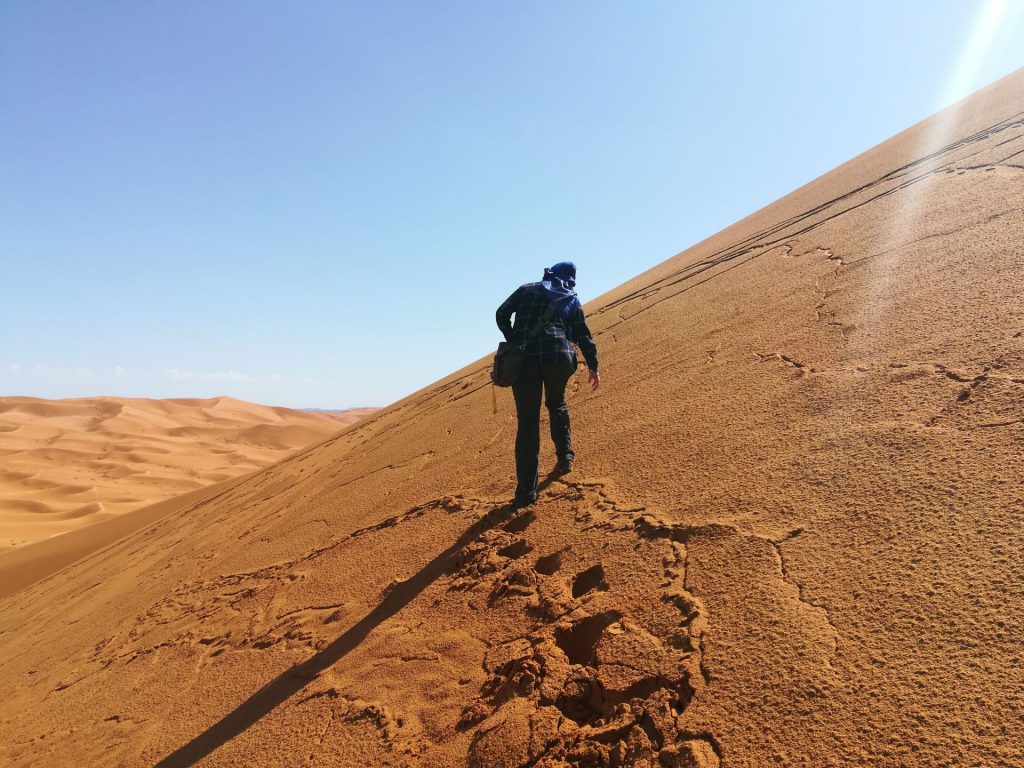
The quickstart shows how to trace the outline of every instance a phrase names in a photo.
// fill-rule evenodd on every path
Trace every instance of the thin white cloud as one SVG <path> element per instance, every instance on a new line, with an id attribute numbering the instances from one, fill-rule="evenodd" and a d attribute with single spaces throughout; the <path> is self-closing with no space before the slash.
<path id="1" fill-rule="evenodd" d="M 103 381 L 118 382 L 122 385 L 134 381 L 149 381 L 160 379 L 181 384 L 198 383 L 259 383 L 292 384 L 301 381 L 308 383 L 321 381 L 307 377 L 299 379 L 294 376 L 277 373 L 262 375 L 253 375 L 233 370 L 213 371 L 200 371 L 178 368 L 169 368 L 160 373 L 131 370 L 119 364 L 110 368 L 101 368 L 85 366 L 65 367 L 42 365 L 25 365 L 18 363 L 7 363 L 0 371 L 13 378 L 28 381 L 62 382 L 77 381 L 99 382 Z"/>
<path id="2" fill-rule="evenodd" d="M 214 371 L 200 372 L 171 368 L 165 372 L 166 377 L 173 381 L 198 382 L 251 382 L 260 380 L 260 377 L 256 377 L 234 371 Z"/>
<path id="3" fill-rule="evenodd" d="M 113 378 L 122 378 L 126 372 L 119 366 L 113 370 L 97 369 L 88 366 L 66 367 L 39 365 L 22 365 L 18 363 L 8 364 L 8 372 L 12 375 L 21 378 L 31 379 L 64 380 L 74 379 L 92 381 Z M 116 375 L 117 371 L 121 371 L 121 375 Z"/>

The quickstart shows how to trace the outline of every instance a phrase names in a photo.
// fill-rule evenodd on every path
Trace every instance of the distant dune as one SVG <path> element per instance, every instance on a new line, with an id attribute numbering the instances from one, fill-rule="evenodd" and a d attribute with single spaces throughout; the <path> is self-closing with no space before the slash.
<path id="1" fill-rule="evenodd" d="M 252 471 L 335 432 L 374 409 L 308 412 L 255 404 L 227 397 L 165 400 L 104 397 L 58 400 L 23 397 L 0 397 L 0 552 L 115 517 L 125 512 Z"/>
<path id="2" fill-rule="evenodd" d="M 335 421 L 343 425 L 348 425 L 380 409 L 369 407 L 366 408 L 354 408 L 338 411 L 315 409 L 303 409 L 303 412 L 316 414 Z"/>
<path id="3" fill-rule="evenodd" d="M 0 766 L 141 768 L 342 766 L 357 768 L 1022 768 L 1024 759 L 1024 83 L 1023 70 L 883 144 L 585 306 L 600 350 L 604 383 L 592 393 L 581 370 L 567 388 L 578 460 L 571 475 L 545 477 L 535 506 L 512 511 L 514 407 L 507 391 L 493 405 L 486 357 L 318 443 L 167 514 L 0 601 Z M 555 464 L 550 442 L 544 441 L 541 473 Z M 830 123 L 809 104 L 796 118 Z M 66 486 L 97 482 L 69 476 Z"/>

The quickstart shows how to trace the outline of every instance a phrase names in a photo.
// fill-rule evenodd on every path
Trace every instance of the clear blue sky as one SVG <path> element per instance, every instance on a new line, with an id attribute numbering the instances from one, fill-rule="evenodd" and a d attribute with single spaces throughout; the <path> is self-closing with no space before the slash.
<path id="1" fill-rule="evenodd" d="M 693 2 L 277 2 L 5 0 L 0 11 L 0 394 L 63 397 L 103 394 L 156 397 L 229 395 L 297 408 L 384 405 L 493 350 L 498 338 L 492 311 L 518 284 L 537 279 L 545 264 L 575 260 L 584 302 L 679 252 L 975 89 L 1024 65 L 1024 3 L 1012 1 L 699 3 Z M 980 46 L 969 41 L 986 11 L 999 22 Z"/>

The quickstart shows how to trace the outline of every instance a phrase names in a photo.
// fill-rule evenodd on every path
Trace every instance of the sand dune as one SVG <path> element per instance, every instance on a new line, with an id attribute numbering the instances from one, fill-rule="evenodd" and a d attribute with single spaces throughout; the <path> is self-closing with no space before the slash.
<path id="1" fill-rule="evenodd" d="M 1024 71 L 894 138 L 588 305 L 606 382 L 592 395 L 579 375 L 569 389 L 578 459 L 574 474 L 547 482 L 534 509 L 511 512 L 513 417 L 507 392 L 493 416 L 484 359 L 317 445 L 238 481 L 203 502 L 172 512 L 73 566 L 0 602 L 0 762 L 10 765 L 187 766 L 673 767 L 678 768 L 1023 766 L 1021 638 L 1024 634 L 1024 250 Z"/>
<path id="2" fill-rule="evenodd" d="M 171 512 L 182 510 L 218 493 L 228 484 L 237 480 L 228 480 L 176 496 L 170 499 L 127 512 L 107 520 L 11 550 L 0 556 L 0 598 L 14 594 L 26 586 L 42 580 L 83 558 L 116 542 L 125 536 L 158 520 Z"/>
<path id="3" fill-rule="evenodd" d="M 354 408 L 341 411 L 333 411 L 314 409 L 309 409 L 305 412 L 315 413 L 344 425 L 348 425 L 375 412 L 378 408 Z"/>
<path id="4" fill-rule="evenodd" d="M 154 400 L 104 397 L 55 401 L 23 397 L 0 397 L 0 553 L 103 520 L 266 466 L 295 450 L 322 439 L 374 409 L 309 412 L 259 405 L 229 398 Z"/>

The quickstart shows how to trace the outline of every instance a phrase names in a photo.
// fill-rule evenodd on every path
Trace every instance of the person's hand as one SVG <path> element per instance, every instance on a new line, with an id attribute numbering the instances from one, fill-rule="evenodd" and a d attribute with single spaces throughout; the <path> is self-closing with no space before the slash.
<path id="1" fill-rule="evenodd" d="M 592 391 L 597 389 L 600 384 L 600 374 L 596 371 L 590 371 L 589 376 L 589 381 L 592 387 Z"/>

